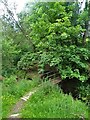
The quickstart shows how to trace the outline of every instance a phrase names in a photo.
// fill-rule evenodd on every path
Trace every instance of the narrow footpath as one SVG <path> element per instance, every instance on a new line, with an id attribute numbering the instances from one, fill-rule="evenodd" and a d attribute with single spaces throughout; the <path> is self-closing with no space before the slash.
<path id="1" fill-rule="evenodd" d="M 21 118 L 21 113 L 20 112 L 24 107 L 24 105 L 31 96 L 40 88 L 41 85 L 42 87 L 41 83 L 40 85 L 37 86 L 39 87 L 34 88 L 33 90 L 29 92 L 25 95 L 22 97 L 21 98 L 14 106 L 11 111 L 8 118 L 12 119 L 13 118 Z M 52 80 L 50 81 L 54 84 L 56 84 L 62 81 L 59 79 L 56 80 Z"/>
<path id="2" fill-rule="evenodd" d="M 11 118 L 9 119 L 14 118 L 20 118 L 20 112 L 22 108 L 23 108 L 25 103 L 37 90 L 37 88 L 35 88 L 35 89 L 29 92 L 25 95 L 22 97 L 21 98 L 15 105 L 12 109 L 10 113 L 8 118 Z"/>

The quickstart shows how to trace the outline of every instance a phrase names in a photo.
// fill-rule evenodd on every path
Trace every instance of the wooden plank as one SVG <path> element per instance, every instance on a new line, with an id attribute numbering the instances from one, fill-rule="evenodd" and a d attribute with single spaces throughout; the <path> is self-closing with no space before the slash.
<path id="1" fill-rule="evenodd" d="M 49 80 L 54 84 L 57 84 L 61 82 L 62 81 L 59 77 L 58 79 L 53 79 Z"/>

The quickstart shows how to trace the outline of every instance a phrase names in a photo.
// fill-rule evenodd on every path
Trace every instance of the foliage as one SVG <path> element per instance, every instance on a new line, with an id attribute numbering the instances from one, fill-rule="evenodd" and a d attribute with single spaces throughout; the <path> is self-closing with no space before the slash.
<path id="1" fill-rule="evenodd" d="M 18 68 L 22 70 L 27 70 L 31 69 L 36 65 L 38 61 L 36 60 L 38 60 L 37 55 L 38 54 L 34 53 L 27 52 L 26 54 L 22 56 L 22 57 L 18 63 Z"/>
<path id="2" fill-rule="evenodd" d="M 16 76 L 14 75 L 12 76 L 8 77 L 10 78 L 5 78 L 3 82 L 2 97 L 2 102 L 3 100 L 2 105 L 2 116 L 3 118 L 7 118 L 10 112 L 10 111 L 15 103 L 16 103 L 20 98 L 21 97 L 24 95 L 33 88 L 37 86 L 39 83 L 39 79 L 38 78 L 36 79 L 31 80 L 33 81 L 23 79 L 18 81 L 16 80 Z"/>
<path id="3" fill-rule="evenodd" d="M 38 69 L 39 73 L 45 72 L 45 66 L 48 65 L 58 70 L 60 74 L 62 79 L 70 78 L 76 78 L 83 82 L 79 89 L 79 98 L 87 100 L 87 94 L 89 94 L 89 90 L 90 86 L 84 82 L 90 77 L 90 67 L 89 69 L 90 63 L 90 42 L 89 38 L 84 37 L 85 33 L 87 30 L 87 24 L 89 20 L 89 8 L 84 10 L 82 13 L 79 13 L 79 6 L 77 2 L 65 3 L 67 2 L 41 2 L 34 4 L 31 11 L 31 7 L 28 7 L 27 11 L 22 11 L 18 16 L 18 21 L 16 21 L 13 15 L 13 8 L 11 11 L 6 1 L 7 9 L 7 13 L 0 18 L 2 22 L 3 26 L 2 30 L 0 32 L 1 37 L 2 41 L 2 48 L 3 46 L 2 53 L 2 72 L 3 76 L 7 76 L 3 82 L 3 93 L 2 97 L 3 103 L 3 117 L 8 117 L 8 112 L 16 102 L 22 96 L 31 89 L 36 86 L 40 83 L 40 79 L 36 77 L 32 81 L 28 81 L 24 78 L 28 78 L 29 75 L 27 75 L 20 70 L 23 70 L 30 73 L 29 69 L 33 70 L 33 68 Z M 87 107 L 82 102 L 77 100 L 75 102 L 69 94 L 69 96 L 65 95 L 50 83 L 45 83 L 43 88 L 38 91 L 25 106 L 25 110 L 22 111 L 22 117 L 50 117 L 73 118 L 71 117 L 79 118 L 83 116 L 87 118 Z M 13 74 L 18 74 L 19 79 Z"/>
<path id="4" fill-rule="evenodd" d="M 56 68 L 59 72 L 63 80 L 64 79 L 69 78 L 73 78 L 75 77 L 82 81 L 87 80 L 89 76 L 88 64 L 88 60 L 90 57 L 90 49 L 86 48 L 89 46 L 89 42 L 86 42 L 87 46 L 83 45 L 83 35 L 82 35 L 85 31 L 84 17 L 85 19 L 86 17 L 88 22 L 88 12 L 87 10 L 83 11 L 85 12 L 79 13 L 79 7 L 77 2 L 73 3 L 54 2 L 50 2 L 44 3 L 40 2 L 34 5 L 33 4 L 32 11 L 31 11 L 28 6 L 28 11 L 26 15 L 25 11 L 18 14 L 19 20 L 18 22 L 14 21 L 11 20 L 13 20 L 9 14 L 8 15 L 7 20 L 5 15 L 4 17 L 3 15 L 2 22 L 4 26 L 3 32 L 5 40 L 3 40 L 3 75 L 16 71 L 17 67 L 23 70 L 25 70 L 32 69 L 35 65 L 40 67 L 38 68 L 39 72 L 43 72 L 45 70 L 45 66 L 48 64 L 49 66 L 56 67 Z M 34 52 L 32 48 L 32 47 L 32 43 L 34 46 Z M 13 24 L 10 23 L 13 22 Z M 8 18 L 8 23 L 7 21 Z"/>
<path id="5" fill-rule="evenodd" d="M 17 25 L 13 19 L 9 14 L 7 15 L 6 16 L 7 12 L 6 13 L 6 14 L 4 14 L 1 18 L 1 22 L 3 26 L 1 31 L 0 34 L 1 32 L 2 42 L 2 62 L 3 60 L 2 65 L 2 73 L 5 77 L 7 75 L 9 76 L 11 74 L 15 73 L 15 72 L 17 69 L 17 63 L 20 59 L 22 55 L 26 53 L 26 52 L 31 50 L 30 46 L 31 47 L 29 44 L 30 44 L 30 41 L 26 39 L 25 35 L 21 32 L 17 26 Z M 11 12 L 14 11 L 13 8 Z M 18 22 L 20 21 L 17 21 L 18 25 L 19 24 Z"/>
<path id="6" fill-rule="evenodd" d="M 77 22 L 77 21 L 81 19 L 77 13 L 77 18 L 76 24 L 73 24 L 72 20 L 74 15 L 75 10 L 75 6 L 76 4 L 71 3 L 69 7 L 66 3 L 58 2 L 54 2 L 48 3 L 37 3 L 34 7 L 34 8 L 31 15 L 26 16 L 26 20 L 31 30 L 30 34 L 29 34 L 36 48 L 36 52 L 34 53 L 33 54 L 37 54 L 34 56 L 38 55 L 37 56 L 35 60 L 35 56 L 33 60 L 32 53 L 30 53 L 29 52 L 29 56 L 27 55 L 24 56 L 20 61 L 21 64 L 18 65 L 22 67 L 22 68 L 26 68 L 32 66 L 31 64 L 33 64 L 37 59 L 38 57 L 38 61 L 37 62 L 39 66 L 39 72 L 42 72 L 46 69 L 44 69 L 47 64 L 50 66 L 56 67 L 60 74 L 62 78 L 62 79 L 71 78 L 77 78 L 82 81 L 87 80 L 89 76 L 88 64 L 88 60 L 90 57 L 90 50 L 86 47 L 83 44 L 83 38 L 82 33 L 86 30 L 80 25 L 82 24 Z M 34 62 L 31 61 L 33 61 L 34 59 Z"/>
<path id="7" fill-rule="evenodd" d="M 15 96 L 8 94 L 7 95 L 3 95 L 2 98 L 2 102 L 3 100 L 2 105 L 2 117 L 5 118 L 6 118 L 12 107 L 17 101 L 17 98 L 16 100 Z"/>
<path id="8" fill-rule="evenodd" d="M 12 73 L 16 70 L 15 67 L 15 60 L 16 56 L 20 53 L 20 50 L 17 50 L 17 46 L 14 44 L 12 39 L 10 38 L 11 39 L 6 39 L 4 40 L 3 38 L 2 45 L 3 49 L 2 50 L 2 62 L 3 60 L 2 65 L 2 73 L 3 75 L 7 75 L 8 72 L 8 75 Z"/>
<path id="9" fill-rule="evenodd" d="M 3 86 L 4 89 L 3 92 L 4 95 L 6 91 L 7 94 L 7 92 L 12 95 L 15 95 L 17 97 L 21 97 L 24 93 L 25 95 L 25 91 L 26 92 L 32 88 L 38 85 L 39 83 L 39 78 L 36 79 L 38 80 L 34 80 L 34 78 L 31 82 L 31 80 L 25 80 L 27 79 L 18 80 L 17 82 L 16 76 L 12 75 L 14 76 L 10 76 L 9 78 L 5 78 L 4 83 L 3 81 Z"/>
<path id="10" fill-rule="evenodd" d="M 82 80 L 82 81 L 87 79 L 88 77 L 88 72 L 87 74 L 88 69 L 88 65 L 87 64 L 86 59 L 88 59 L 88 50 L 87 50 L 83 48 L 79 48 L 74 46 L 69 46 L 71 47 L 64 46 L 66 47 L 61 48 L 60 52 L 58 54 L 59 48 L 56 55 L 53 55 L 53 53 L 48 54 L 48 52 L 46 53 L 45 51 L 41 57 L 41 61 L 40 62 L 41 66 L 40 66 L 43 70 L 43 64 L 50 64 L 50 66 L 56 66 L 60 73 L 62 78 L 64 79 L 68 77 L 71 78 L 75 78 L 73 77 L 80 79 L 78 80 Z M 82 60 L 83 58 L 83 62 Z M 86 70 L 86 74 L 85 72 Z"/>
<path id="11" fill-rule="evenodd" d="M 83 101 L 87 103 L 88 106 L 90 103 L 90 84 L 86 83 L 82 83 L 79 87 L 78 89 L 79 93 L 79 98 Z"/>
<path id="12" fill-rule="evenodd" d="M 1 99 L 2 93 L 2 83 L 0 81 L 0 120 L 2 117 L 2 97 Z"/>
<path id="13" fill-rule="evenodd" d="M 84 117 L 82 118 L 87 118 L 88 113 L 87 108 L 85 105 L 86 104 L 81 103 L 81 101 L 76 100 L 75 102 L 72 97 L 70 95 L 68 96 L 69 95 L 64 95 L 57 87 L 53 85 L 52 86 L 50 82 L 49 83 L 45 83 L 43 87 L 38 90 L 32 97 L 32 98 L 28 100 L 23 110 L 22 111 L 22 118 L 79 118 Z"/>

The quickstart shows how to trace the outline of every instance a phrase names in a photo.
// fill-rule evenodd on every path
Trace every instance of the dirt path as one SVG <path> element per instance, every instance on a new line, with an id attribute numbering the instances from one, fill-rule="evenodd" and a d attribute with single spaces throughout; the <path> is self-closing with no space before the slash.
<path id="1" fill-rule="evenodd" d="M 37 90 L 37 88 L 33 89 L 33 90 L 29 92 L 25 95 L 22 97 L 21 98 L 15 105 L 12 109 L 10 113 L 9 118 L 20 118 L 20 112 L 22 108 L 23 108 L 25 103 Z"/>
<path id="2" fill-rule="evenodd" d="M 41 83 L 40 85 L 37 86 L 39 87 L 34 88 L 33 90 L 29 92 L 25 95 L 22 97 L 21 98 L 14 106 L 11 111 L 8 118 L 12 119 L 13 118 L 21 118 L 20 115 L 21 117 L 21 112 L 20 114 L 21 109 L 25 106 L 24 105 L 29 98 L 40 88 L 41 85 L 42 87 Z M 54 84 L 56 84 L 61 81 L 59 80 L 61 79 L 57 80 L 59 79 L 55 80 L 52 80 L 53 85 Z"/>

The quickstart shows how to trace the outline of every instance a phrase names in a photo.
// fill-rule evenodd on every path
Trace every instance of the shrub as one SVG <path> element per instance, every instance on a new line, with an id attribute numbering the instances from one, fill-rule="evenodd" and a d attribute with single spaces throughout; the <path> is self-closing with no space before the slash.
<path id="1" fill-rule="evenodd" d="M 88 106 L 90 103 L 90 84 L 86 83 L 81 83 L 81 84 L 78 88 L 79 94 L 79 98 L 83 101 L 87 103 Z"/>
<path id="2" fill-rule="evenodd" d="M 33 68 L 37 63 L 37 59 L 38 57 L 36 53 L 32 53 L 28 52 L 26 54 L 21 57 L 20 61 L 18 61 L 18 68 L 22 70 L 26 70 L 33 69 Z"/>
<path id="3" fill-rule="evenodd" d="M 17 50 L 17 45 L 13 43 L 15 42 L 10 38 L 7 39 L 4 39 L 2 42 L 2 48 L 3 46 L 2 53 L 2 74 L 5 76 L 10 76 L 10 74 L 15 73 L 16 69 L 15 62 L 15 60 L 17 56 L 18 54 L 19 56 L 20 50 Z"/>

